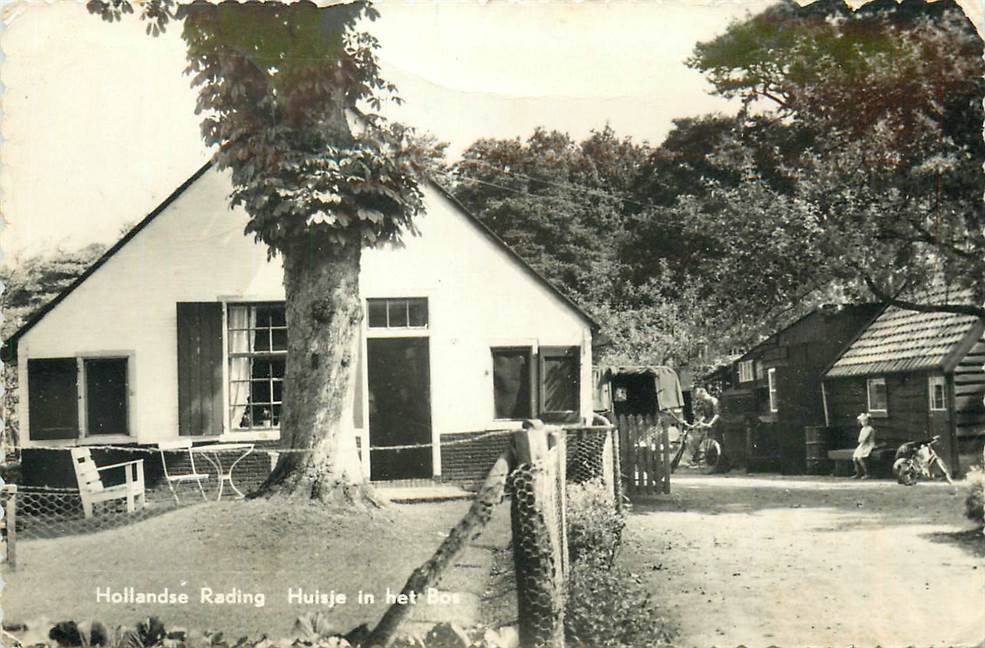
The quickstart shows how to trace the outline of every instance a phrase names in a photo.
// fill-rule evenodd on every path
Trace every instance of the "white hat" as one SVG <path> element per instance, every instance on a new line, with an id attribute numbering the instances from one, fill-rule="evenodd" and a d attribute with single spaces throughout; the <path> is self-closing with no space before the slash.
<path id="1" fill-rule="evenodd" d="M 861 422 L 862 421 L 866 421 L 870 420 L 871 416 L 868 412 L 862 412 L 857 416 L 857 420 Z"/>

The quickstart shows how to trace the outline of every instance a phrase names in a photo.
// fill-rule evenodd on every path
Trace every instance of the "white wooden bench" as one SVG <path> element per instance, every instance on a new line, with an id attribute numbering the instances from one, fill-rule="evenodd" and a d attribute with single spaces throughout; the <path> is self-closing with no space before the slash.
<path id="1" fill-rule="evenodd" d="M 92 459 L 89 448 L 79 447 L 70 450 L 76 475 L 85 518 L 92 518 L 94 504 L 125 498 L 128 514 L 144 509 L 145 497 L 143 459 L 102 466 L 96 466 Z M 104 486 L 100 473 L 108 470 L 123 468 L 125 475 L 125 483 L 113 486 Z"/>

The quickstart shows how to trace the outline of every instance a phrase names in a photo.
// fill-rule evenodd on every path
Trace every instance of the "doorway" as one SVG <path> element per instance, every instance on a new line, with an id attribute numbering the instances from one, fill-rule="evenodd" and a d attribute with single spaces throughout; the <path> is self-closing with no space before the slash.
<path id="1" fill-rule="evenodd" d="M 369 400 L 369 440 L 372 447 L 370 454 L 370 472 L 372 480 L 385 480 L 429 478 L 433 475 L 431 446 L 389 450 L 386 446 L 402 446 L 414 444 L 430 444 L 432 440 L 430 400 L 429 342 L 426 337 L 408 338 L 371 338 L 367 340 L 367 361 Z"/>

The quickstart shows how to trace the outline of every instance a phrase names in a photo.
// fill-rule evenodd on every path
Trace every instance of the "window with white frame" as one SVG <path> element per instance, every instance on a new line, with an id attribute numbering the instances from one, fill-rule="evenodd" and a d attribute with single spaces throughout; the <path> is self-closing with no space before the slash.
<path id="1" fill-rule="evenodd" d="M 428 298 L 374 298 L 367 300 L 368 327 L 375 329 L 427 328 L 429 324 Z"/>
<path id="2" fill-rule="evenodd" d="M 930 411 L 946 411 L 946 393 L 945 380 L 944 376 L 937 375 L 928 377 Z"/>
<path id="3" fill-rule="evenodd" d="M 871 413 L 888 413 L 888 394 L 885 378 L 867 378 L 867 399 L 868 411 Z"/>
<path id="4" fill-rule="evenodd" d="M 738 367 L 739 382 L 741 383 L 754 381 L 755 378 L 754 373 L 754 360 L 747 360 L 745 361 L 739 362 Z"/>
<path id="5" fill-rule="evenodd" d="M 776 378 L 776 368 L 769 368 L 767 371 L 769 402 L 769 406 L 770 412 L 774 413 L 778 411 L 777 387 Z"/>
<path id="6" fill-rule="evenodd" d="M 283 396 L 283 383 L 286 370 L 287 352 L 287 330 L 284 303 L 266 303 L 262 304 L 230 304 L 227 311 L 228 333 L 230 426 L 233 431 L 274 429 L 279 427 Z"/>

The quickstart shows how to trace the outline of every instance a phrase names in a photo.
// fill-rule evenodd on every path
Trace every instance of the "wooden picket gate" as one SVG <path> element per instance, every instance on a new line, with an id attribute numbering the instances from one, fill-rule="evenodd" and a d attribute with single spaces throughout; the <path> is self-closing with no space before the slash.
<path id="1" fill-rule="evenodd" d="M 658 425 L 656 416 L 620 416 L 614 421 L 619 433 L 619 438 L 621 469 L 625 494 L 629 496 L 648 494 L 670 494 L 671 452 L 667 428 Z"/>

